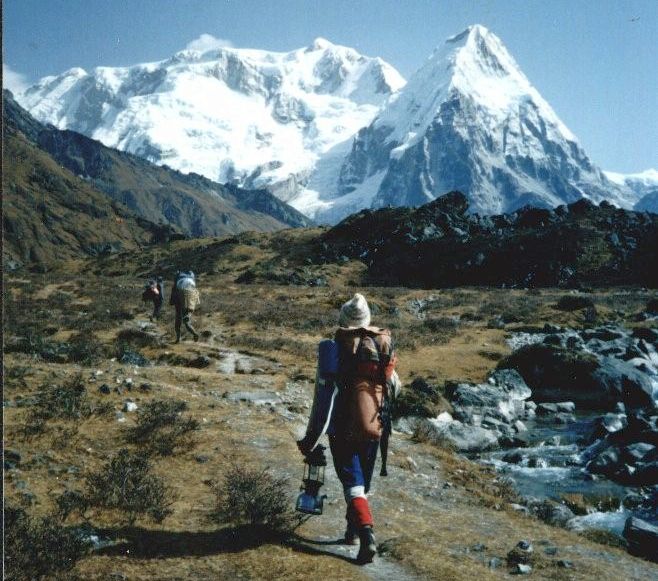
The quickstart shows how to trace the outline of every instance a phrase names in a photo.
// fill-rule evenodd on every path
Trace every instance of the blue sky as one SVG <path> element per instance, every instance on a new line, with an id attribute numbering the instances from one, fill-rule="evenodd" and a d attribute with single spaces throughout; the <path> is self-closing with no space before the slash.
<path id="1" fill-rule="evenodd" d="M 3 0 L 3 81 L 9 86 L 24 83 L 77 66 L 89 69 L 99 65 L 118 66 L 165 59 L 206 33 L 233 46 L 285 51 L 309 45 L 318 35 L 389 62 L 408 78 L 444 39 L 475 23 L 483 24 L 499 36 L 535 86 L 577 137 L 594 162 L 604 169 L 628 173 L 658 166 L 658 0 L 355 0 Z"/>

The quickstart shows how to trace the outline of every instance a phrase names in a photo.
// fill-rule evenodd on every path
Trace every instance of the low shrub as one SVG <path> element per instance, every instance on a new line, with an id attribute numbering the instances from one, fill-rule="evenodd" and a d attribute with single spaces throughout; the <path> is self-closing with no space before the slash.
<path id="1" fill-rule="evenodd" d="M 90 543 L 81 537 L 76 531 L 64 527 L 55 518 L 32 518 L 22 509 L 5 504 L 4 509 L 4 578 L 8 581 L 27 581 L 49 577 L 71 570 L 75 565 L 90 549 Z"/>
<path id="2" fill-rule="evenodd" d="M 59 386 L 51 386 L 42 391 L 36 396 L 36 400 L 29 413 L 23 430 L 28 434 L 40 433 L 45 427 L 46 422 L 53 419 L 76 420 L 90 417 L 92 415 L 107 415 L 113 410 L 112 405 L 106 402 L 95 405 L 89 401 L 88 394 L 82 374 L 77 374 Z"/>
<path id="3" fill-rule="evenodd" d="M 136 425 L 128 429 L 127 438 L 129 442 L 144 446 L 148 452 L 161 455 L 172 455 L 176 448 L 188 447 L 192 445 L 191 433 L 199 429 L 199 423 L 191 418 L 183 418 L 182 413 L 187 409 L 187 405 L 184 401 L 174 400 L 156 400 L 143 406 L 138 412 Z"/>
<path id="4" fill-rule="evenodd" d="M 579 295 L 563 295 L 558 301 L 556 307 L 558 310 L 567 311 L 572 311 L 590 308 L 594 308 L 594 304 L 591 298 Z"/>
<path id="5" fill-rule="evenodd" d="M 138 516 L 145 515 L 158 523 L 171 514 L 172 492 L 162 479 L 151 473 L 152 467 L 147 455 L 139 453 L 131 453 L 126 449 L 122 449 L 103 466 L 98 472 L 90 474 L 86 479 L 86 492 L 71 496 L 59 503 L 60 511 L 82 510 L 83 507 L 96 508 L 120 512 L 128 524 L 132 525 Z"/>
<path id="6" fill-rule="evenodd" d="M 157 336 L 144 330 L 129 328 L 120 331 L 116 336 L 116 345 L 126 345 L 133 348 L 152 347 L 158 347 L 162 345 L 162 340 Z"/>
<path id="7" fill-rule="evenodd" d="M 107 354 L 104 345 L 100 343 L 94 334 L 88 330 L 74 335 L 69 339 L 68 354 L 68 361 L 72 363 L 78 363 L 84 365 L 92 365 L 105 358 Z"/>
<path id="8" fill-rule="evenodd" d="M 407 416 L 430 417 L 435 417 L 443 411 L 449 411 L 450 405 L 443 397 L 438 386 L 432 385 L 422 378 L 416 378 L 408 388 L 403 389 L 392 407 L 393 415 L 396 418 Z"/>
<path id="9" fill-rule="evenodd" d="M 251 538 L 264 538 L 270 536 L 285 536 L 290 534 L 305 520 L 304 516 L 293 511 L 291 501 L 288 497 L 288 479 L 275 477 L 268 469 L 254 469 L 239 465 L 232 465 L 226 474 L 222 484 L 216 487 L 216 507 L 210 518 L 215 522 L 242 529 L 242 532 Z"/>

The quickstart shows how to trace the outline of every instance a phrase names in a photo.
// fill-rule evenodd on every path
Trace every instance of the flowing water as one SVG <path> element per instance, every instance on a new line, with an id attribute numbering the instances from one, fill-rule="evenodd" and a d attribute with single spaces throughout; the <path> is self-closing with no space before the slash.
<path id="1" fill-rule="evenodd" d="M 603 528 L 621 536 L 627 517 L 634 515 L 658 525 L 658 515 L 644 510 L 630 510 L 623 507 L 622 500 L 630 493 L 637 492 L 637 488 L 623 486 L 605 478 L 590 475 L 585 469 L 581 454 L 584 449 L 583 439 L 591 432 L 596 415 L 580 415 L 573 424 L 557 425 L 541 420 L 526 422 L 530 447 L 508 449 L 478 454 L 478 461 L 494 466 L 497 471 L 513 480 L 521 495 L 529 499 L 547 499 L 560 500 L 564 494 L 579 494 L 592 499 L 612 498 L 618 500 L 619 509 L 605 512 L 596 511 L 586 515 L 577 516 L 569 521 L 568 526 L 576 530 L 588 528 Z"/>

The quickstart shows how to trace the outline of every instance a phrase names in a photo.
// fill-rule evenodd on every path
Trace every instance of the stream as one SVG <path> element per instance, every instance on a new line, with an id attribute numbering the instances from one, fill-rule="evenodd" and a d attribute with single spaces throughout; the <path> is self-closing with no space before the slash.
<path id="1" fill-rule="evenodd" d="M 602 528 L 621 536 L 627 518 L 633 515 L 658 525 L 658 515 L 642 508 L 628 509 L 623 507 L 623 499 L 638 491 L 636 487 L 623 486 L 605 478 L 590 475 L 585 469 L 580 455 L 583 449 L 579 442 L 591 429 L 596 416 L 586 416 L 578 418 L 574 424 L 556 426 L 542 421 L 528 422 L 530 447 L 524 448 L 515 448 L 478 454 L 480 463 L 493 466 L 497 472 L 511 478 L 524 498 L 537 500 L 550 499 L 558 501 L 566 494 L 578 494 L 594 501 L 610 498 L 615 499 L 620 509 L 608 511 L 594 511 L 589 514 L 577 516 L 569 521 L 568 526 L 576 530 L 588 528 Z"/>

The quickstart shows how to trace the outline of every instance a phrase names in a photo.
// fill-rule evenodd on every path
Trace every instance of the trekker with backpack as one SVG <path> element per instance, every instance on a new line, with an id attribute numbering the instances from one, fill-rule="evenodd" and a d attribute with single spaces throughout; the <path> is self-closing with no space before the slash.
<path id="1" fill-rule="evenodd" d="M 162 277 L 157 277 L 157 279 L 150 280 L 145 286 L 142 296 L 144 302 L 153 302 L 153 312 L 150 318 L 153 321 L 159 319 L 162 306 L 164 303 L 164 286 Z"/>
<path id="2" fill-rule="evenodd" d="M 376 551 L 376 543 L 373 530 L 374 523 L 366 495 L 369 491 L 380 439 L 388 419 L 384 415 L 390 407 L 385 403 L 398 395 L 401 383 L 394 370 L 397 361 L 389 330 L 372 326 L 369 306 L 364 296 L 358 293 L 342 306 L 334 341 L 324 341 L 320 344 L 315 396 L 305 436 L 296 443 L 306 457 L 318 446 L 320 438 L 325 431 L 328 435 L 334 466 L 342 485 L 347 506 L 346 516 L 347 524 L 344 540 L 347 544 L 361 544 L 356 560 L 362 564 L 372 562 Z M 335 347 L 335 356 L 331 354 L 331 347 Z"/>
<path id="3" fill-rule="evenodd" d="M 179 343 L 181 338 L 181 324 L 184 324 L 187 330 L 193 335 L 194 341 L 199 341 L 199 335 L 193 327 L 191 321 L 192 314 L 196 308 L 200 303 L 199 293 L 196 287 L 196 282 L 194 273 L 191 271 L 187 272 L 177 272 L 171 292 L 170 302 L 175 308 L 175 325 L 176 343 Z"/>

